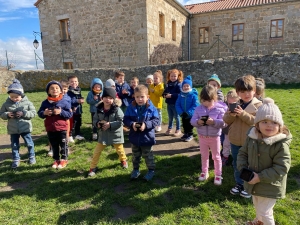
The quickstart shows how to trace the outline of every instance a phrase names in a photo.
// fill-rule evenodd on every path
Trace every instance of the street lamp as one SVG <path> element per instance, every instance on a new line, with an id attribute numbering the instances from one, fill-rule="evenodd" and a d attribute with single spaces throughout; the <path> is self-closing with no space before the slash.
<path id="1" fill-rule="evenodd" d="M 42 32 L 37 32 L 33 31 L 33 35 L 35 36 L 35 40 L 33 42 L 33 46 L 37 49 L 39 47 L 39 43 L 36 38 L 36 37 L 38 34 L 41 38 L 42 41 Z"/>

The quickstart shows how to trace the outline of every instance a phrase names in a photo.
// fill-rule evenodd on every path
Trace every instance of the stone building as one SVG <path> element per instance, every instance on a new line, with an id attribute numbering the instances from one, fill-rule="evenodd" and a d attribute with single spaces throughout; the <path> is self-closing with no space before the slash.
<path id="1" fill-rule="evenodd" d="M 299 42 L 296 37 L 300 30 L 300 2 L 296 0 L 270 0 L 266 1 L 254 0 L 250 1 L 240 0 L 220 0 L 213 2 L 183 6 L 176 0 L 101 0 L 97 1 L 91 0 L 38 0 L 35 4 L 39 11 L 40 25 L 42 36 L 43 55 L 46 69 L 62 69 L 109 67 L 113 68 L 122 67 L 133 67 L 154 64 L 161 64 L 173 62 L 180 60 L 195 60 L 203 58 L 225 57 L 234 55 L 269 54 L 275 51 L 280 52 L 286 52 L 299 51 Z M 216 43 L 217 35 L 220 35 L 220 41 Z M 214 44 L 213 48 L 209 49 Z"/>

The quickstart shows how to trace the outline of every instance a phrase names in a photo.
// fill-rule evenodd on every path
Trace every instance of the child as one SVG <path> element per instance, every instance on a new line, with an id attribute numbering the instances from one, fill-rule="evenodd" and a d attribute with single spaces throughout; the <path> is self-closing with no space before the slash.
<path id="1" fill-rule="evenodd" d="M 39 118 L 45 119 L 44 122 L 47 133 L 48 138 L 52 146 L 54 163 L 52 164 L 52 168 L 59 169 L 65 168 L 68 163 L 68 156 L 67 139 L 66 141 L 67 136 L 68 124 L 67 120 L 72 117 L 71 104 L 67 100 L 62 94 L 62 87 L 60 83 L 54 80 L 48 83 L 46 87 L 46 92 L 48 95 L 47 99 L 43 101 L 40 108 L 38 112 Z"/>
<path id="2" fill-rule="evenodd" d="M 252 196 L 244 190 L 243 181 L 240 177 L 240 172 L 237 168 L 236 163 L 239 150 L 244 143 L 247 135 L 248 130 L 254 125 L 254 121 L 257 110 L 262 103 L 257 99 L 254 96 L 256 88 L 256 83 L 255 78 L 251 75 L 249 75 L 238 78 L 235 82 L 235 89 L 237 93 L 240 98 L 240 104 L 234 109 L 234 113 L 228 110 L 225 114 L 223 118 L 224 122 L 228 125 L 230 125 L 228 136 L 231 144 L 231 149 L 233 160 L 234 175 L 236 186 L 231 189 L 230 193 L 234 195 L 239 195 L 245 198 L 249 198 Z"/>
<path id="3" fill-rule="evenodd" d="M 182 134 L 180 130 L 180 119 L 179 115 L 176 110 L 175 105 L 177 98 L 181 91 L 181 83 L 183 80 L 183 72 L 179 70 L 175 69 L 174 69 L 167 71 L 167 84 L 166 88 L 163 93 L 163 97 L 166 98 L 168 116 L 169 118 L 168 129 L 165 134 L 166 135 L 171 135 L 172 133 L 173 121 L 174 117 L 176 121 L 176 130 L 173 136 L 177 137 L 181 135 Z"/>
<path id="4" fill-rule="evenodd" d="M 248 222 L 249 225 L 274 225 L 273 208 L 277 199 L 285 198 L 287 178 L 287 174 L 291 165 L 291 157 L 289 147 L 292 140 L 292 136 L 288 129 L 284 125 L 281 112 L 278 107 L 274 104 L 274 100 L 269 98 L 264 98 L 262 107 L 259 107 L 254 120 L 255 127 L 251 128 L 247 135 L 247 138 L 243 146 L 239 151 L 237 159 L 237 167 L 240 172 L 244 168 L 248 168 L 254 172 L 254 176 L 250 181 L 246 182 L 244 186 L 248 193 L 251 193 L 253 202 L 256 212 L 256 217 L 253 222 Z"/>
<path id="5" fill-rule="evenodd" d="M 149 87 L 150 87 L 150 85 L 154 83 L 154 76 L 152 74 L 148 74 L 150 75 L 147 75 L 146 80 L 146 86 Z"/>
<path id="6" fill-rule="evenodd" d="M 220 88 L 221 88 L 221 82 L 218 76 L 219 75 L 214 74 L 212 75 L 210 75 L 212 76 L 208 79 L 207 84 L 212 86 L 216 88 L 218 96 L 218 100 L 224 102 L 224 96 Z"/>
<path id="7" fill-rule="evenodd" d="M 258 100 L 262 101 L 265 95 L 265 82 L 263 78 L 257 78 L 255 79 L 256 81 L 256 91 L 255 96 Z"/>
<path id="8" fill-rule="evenodd" d="M 108 79 L 105 83 L 105 88 L 111 88 L 116 89 L 115 83 L 112 79 Z"/>
<path id="9" fill-rule="evenodd" d="M 122 101 L 122 105 L 121 108 L 123 112 L 124 113 L 129 105 L 130 99 L 130 87 L 126 81 L 125 80 L 125 75 L 123 72 L 119 71 L 117 71 L 116 73 L 115 71 L 115 76 L 116 80 L 115 84 L 116 88 L 116 91 L 119 97 Z"/>
<path id="10" fill-rule="evenodd" d="M 133 170 L 131 174 L 131 179 L 137 179 L 140 174 L 139 167 L 142 155 L 145 159 L 148 170 L 147 174 L 143 177 L 146 181 L 150 181 L 154 175 L 155 164 L 152 146 L 156 143 L 155 138 L 155 128 L 159 123 L 158 112 L 149 99 L 148 88 L 144 85 L 138 85 L 135 89 L 134 93 L 135 95 L 135 99 L 132 103 L 127 109 L 125 113 L 124 120 L 124 124 L 128 127 L 130 127 L 129 140 L 132 145 L 132 154 Z"/>
<path id="11" fill-rule="evenodd" d="M 229 139 L 228 134 L 230 125 L 222 129 L 222 134 L 224 134 L 224 139 L 222 145 L 222 156 L 221 154 L 222 160 L 222 166 L 227 166 L 229 162 L 228 161 L 231 150 L 230 142 Z M 228 106 L 233 103 L 237 103 L 239 102 L 239 98 L 235 90 L 233 89 L 229 91 L 228 92 L 226 96 L 226 102 Z"/>
<path id="12" fill-rule="evenodd" d="M 129 104 L 131 104 L 134 99 L 135 101 L 134 94 L 134 90 L 139 84 L 139 79 L 137 77 L 133 77 L 130 82 L 130 100 Z"/>
<path id="13" fill-rule="evenodd" d="M 97 111 L 94 115 L 93 120 L 93 125 L 99 129 L 98 134 L 98 142 L 94 152 L 92 161 L 90 165 L 90 170 L 88 176 L 94 176 L 97 170 L 97 166 L 101 152 L 107 147 L 105 146 L 113 145 L 115 148 L 119 156 L 119 160 L 121 161 L 121 166 L 124 168 L 128 168 L 127 159 L 123 146 L 124 140 L 122 122 L 124 115 L 121 109 L 116 105 L 114 101 L 116 98 L 116 91 L 112 88 L 104 88 L 102 98 L 102 102 L 96 106 Z"/>
<path id="14" fill-rule="evenodd" d="M 0 111 L 0 115 L 3 120 L 8 120 L 7 127 L 7 131 L 10 136 L 12 149 L 12 155 L 13 161 L 11 165 L 12 169 L 16 169 L 20 164 L 20 159 L 19 150 L 20 146 L 19 141 L 21 135 L 26 145 L 28 150 L 29 164 L 35 164 L 36 162 L 34 147 L 34 143 L 31 136 L 32 126 L 31 119 L 36 116 L 36 111 L 34 106 L 24 94 L 24 90 L 18 79 L 14 79 L 12 84 L 8 88 L 8 92 L 7 92 L 9 96 L 6 101 L 2 106 Z"/>
<path id="15" fill-rule="evenodd" d="M 178 97 L 176 103 L 176 110 L 178 114 L 182 117 L 182 123 L 184 131 L 184 134 L 181 138 L 181 140 L 188 142 L 192 140 L 193 138 L 193 127 L 190 122 L 196 108 L 199 104 L 198 98 L 198 94 L 197 90 L 192 88 L 192 78 L 190 75 L 186 77 L 182 83 L 182 91 Z"/>
<path id="16" fill-rule="evenodd" d="M 94 78 L 90 86 L 91 91 L 89 92 L 87 96 L 86 101 L 90 106 L 90 110 L 92 121 L 93 121 L 94 114 L 97 112 L 96 106 L 101 100 L 103 85 L 102 81 L 98 78 Z M 93 125 L 92 126 L 92 133 L 93 131 L 92 138 L 93 140 L 97 140 L 97 127 Z"/>
<path id="17" fill-rule="evenodd" d="M 163 99 L 162 95 L 164 91 L 163 77 L 162 72 L 161 70 L 157 70 L 153 75 L 153 80 L 154 80 L 153 84 L 150 84 L 149 88 L 148 86 L 149 92 L 149 97 L 153 104 L 156 108 L 158 112 L 159 118 L 159 123 L 155 130 L 156 132 L 160 132 L 161 131 L 162 117 L 162 111 Z"/>
<path id="18" fill-rule="evenodd" d="M 214 175 L 215 173 L 214 182 L 215 185 L 222 185 L 222 163 L 220 153 L 221 144 L 220 141 L 221 129 L 224 128 L 225 124 L 222 118 L 228 107 L 222 102 L 218 101 L 218 97 L 216 89 L 212 85 L 207 85 L 201 89 L 200 98 L 201 105 L 196 108 L 191 120 L 192 125 L 197 128 L 198 135 L 199 139 L 199 144 L 201 156 L 202 171 L 198 179 L 200 181 L 204 181 L 208 179 L 209 175 L 208 171 L 209 165 L 209 149 L 212 153 L 212 158 L 214 161 Z"/>
<path id="19" fill-rule="evenodd" d="M 70 120 L 71 136 L 70 134 L 69 142 L 74 142 L 73 136 L 77 140 L 84 140 L 85 138 L 81 135 L 80 130 L 80 128 L 82 124 L 82 113 L 83 113 L 82 109 L 82 105 L 84 102 L 84 98 L 81 94 L 81 90 L 79 86 L 78 78 L 75 76 L 69 76 L 68 78 L 69 86 L 68 95 L 71 99 L 71 107 L 73 112 L 73 116 Z"/>

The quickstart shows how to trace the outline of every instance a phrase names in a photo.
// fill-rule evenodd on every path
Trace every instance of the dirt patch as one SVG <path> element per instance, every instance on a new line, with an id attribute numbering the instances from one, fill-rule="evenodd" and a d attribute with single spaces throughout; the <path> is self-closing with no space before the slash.
<path id="1" fill-rule="evenodd" d="M 0 188 L 0 192 L 7 192 L 12 191 L 18 189 L 24 189 L 28 187 L 29 183 L 27 182 L 18 182 L 14 183 L 10 185 Z"/>
<path id="2" fill-rule="evenodd" d="M 123 220 L 129 218 L 129 217 L 134 215 L 136 214 L 136 210 L 133 207 L 127 206 L 124 207 L 116 203 L 115 202 L 112 206 L 113 208 L 116 212 L 115 216 L 111 219 L 115 221 L 119 220 Z"/>

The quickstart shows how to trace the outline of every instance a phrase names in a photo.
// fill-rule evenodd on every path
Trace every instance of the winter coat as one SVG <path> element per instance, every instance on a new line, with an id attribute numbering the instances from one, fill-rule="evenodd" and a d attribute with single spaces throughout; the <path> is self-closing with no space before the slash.
<path id="1" fill-rule="evenodd" d="M 128 107 L 130 103 L 131 99 L 130 92 L 131 94 L 130 89 L 130 87 L 127 82 L 125 82 L 121 85 L 116 82 L 115 85 L 116 87 L 116 91 L 119 97 L 122 101 L 122 106 L 124 106 Z M 124 94 L 123 95 L 122 90 L 126 90 L 127 92 L 127 94 Z"/>
<path id="2" fill-rule="evenodd" d="M 185 118 L 190 118 L 192 117 L 197 106 L 199 106 L 198 94 L 197 90 L 193 88 L 192 90 L 186 93 L 182 92 L 179 94 L 175 105 L 177 113 L 181 116 L 184 112 L 188 114 L 188 117 Z"/>
<path id="3" fill-rule="evenodd" d="M 98 129 L 98 142 L 104 145 L 120 144 L 124 143 L 123 127 L 123 123 L 122 121 L 124 116 L 123 112 L 117 105 L 113 104 L 108 112 L 104 112 L 104 104 L 102 101 L 97 107 L 97 111 L 94 115 L 93 120 L 93 124 L 96 128 L 97 127 L 97 123 L 102 120 L 104 120 L 110 123 L 110 128 L 104 131 L 100 129 Z"/>
<path id="4" fill-rule="evenodd" d="M 198 106 L 195 110 L 191 120 L 191 125 L 197 128 L 197 131 L 199 135 L 216 137 L 221 135 L 221 131 L 226 125 L 223 120 L 223 116 L 224 114 L 227 110 L 227 105 L 224 103 L 220 102 L 216 102 L 214 106 L 209 111 L 207 107 L 206 107 L 202 105 Z M 214 124 L 212 125 L 205 125 L 207 126 L 198 125 L 197 121 L 203 116 L 208 116 L 214 120 Z"/>
<path id="5" fill-rule="evenodd" d="M 75 89 L 71 87 L 69 87 L 69 89 L 67 93 L 67 94 L 71 99 L 71 107 L 73 111 L 74 114 L 81 114 L 83 113 L 82 108 L 82 104 L 78 103 L 78 99 L 82 98 L 81 91 L 80 87 L 78 87 Z"/>
<path id="6" fill-rule="evenodd" d="M 102 81 L 98 78 L 94 78 L 92 82 L 91 83 L 90 87 L 91 91 L 88 94 L 86 100 L 87 104 L 91 105 L 90 106 L 90 112 L 93 113 L 97 112 L 96 104 L 100 102 L 103 92 L 103 85 Z M 97 94 L 96 95 L 93 91 L 93 87 L 95 84 L 99 84 L 101 87 L 101 93 Z M 95 101 L 94 96 L 97 95 L 97 99 Z"/>
<path id="7" fill-rule="evenodd" d="M 130 91 L 129 92 L 130 94 L 129 95 L 130 97 L 128 99 L 129 105 L 135 100 L 134 95 L 134 87 L 133 89 L 130 85 Z"/>
<path id="8" fill-rule="evenodd" d="M 256 128 L 252 127 L 249 132 L 244 145 L 240 149 L 237 158 L 237 167 L 240 171 L 244 168 L 248 168 L 258 174 L 260 182 L 252 185 L 247 182 L 244 182 L 244 187 L 247 192 L 257 196 L 278 199 L 285 197 L 286 190 L 287 174 L 291 165 L 291 157 L 289 149 L 292 139 L 291 133 L 287 130 L 283 133 L 280 133 L 274 136 L 262 139 Z"/>
<path id="9" fill-rule="evenodd" d="M 9 98 L 7 98 L 6 102 L 3 104 L 0 110 L 0 115 L 3 120 L 8 120 L 7 126 L 7 130 L 8 134 L 16 134 L 27 133 L 32 132 L 32 126 L 31 119 L 35 117 L 37 113 L 33 103 L 28 100 L 27 96 L 24 96 L 18 104 L 14 102 Z M 16 111 L 21 111 L 23 112 L 23 116 L 19 118 L 12 118 L 8 117 L 8 113 L 11 112 L 18 112 Z"/>
<path id="10" fill-rule="evenodd" d="M 162 95 L 164 91 L 164 84 L 162 83 L 160 83 L 156 85 L 152 84 L 149 87 L 149 93 L 150 97 L 149 97 L 153 104 L 157 109 L 162 109 L 163 102 L 163 98 Z M 154 92 L 150 91 L 150 89 L 154 89 Z"/>
<path id="11" fill-rule="evenodd" d="M 169 104 L 173 104 L 175 105 L 177 99 L 179 94 L 180 94 L 181 90 L 181 87 L 182 83 L 179 83 L 177 79 L 175 82 L 173 82 L 169 81 L 166 86 L 165 91 L 164 89 L 163 95 L 166 94 L 171 94 L 171 98 L 166 98 L 166 103 Z"/>
<path id="12" fill-rule="evenodd" d="M 139 114 L 137 110 L 137 105 L 135 101 L 132 102 L 132 103 L 127 109 L 125 113 L 124 120 L 124 125 L 128 127 L 130 127 L 129 137 L 129 141 L 134 145 L 139 146 L 151 146 L 155 144 L 156 143 L 155 138 L 155 127 L 159 125 L 159 118 L 157 109 L 154 106 L 150 100 L 149 100 L 146 105 L 145 110 L 143 111 L 141 116 L 139 116 Z M 132 126 L 134 122 L 141 122 L 145 123 L 146 127 L 144 131 L 134 131 Z"/>
<path id="13" fill-rule="evenodd" d="M 228 110 L 224 115 L 223 119 L 226 124 L 230 125 L 229 130 L 228 136 L 231 143 L 237 146 L 241 146 L 243 145 L 245 140 L 246 140 L 247 134 L 248 131 L 251 126 L 254 126 L 254 121 L 257 110 L 262 104 L 263 103 L 254 97 L 250 103 L 249 103 L 240 116 L 231 116 Z"/>
<path id="14" fill-rule="evenodd" d="M 47 132 L 65 131 L 67 130 L 69 125 L 66 121 L 74 115 L 71 111 L 71 106 L 70 102 L 68 102 L 67 98 L 63 98 L 59 101 L 51 103 L 48 100 L 44 100 L 41 105 L 40 109 L 38 110 L 38 114 L 40 118 L 45 119 L 44 122 L 45 127 Z M 44 115 L 45 108 L 46 109 L 53 108 L 51 107 L 61 108 L 61 112 L 60 115 L 54 115 L 48 116 Z"/>

